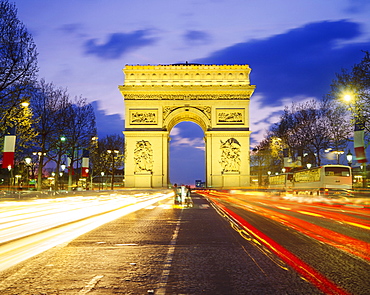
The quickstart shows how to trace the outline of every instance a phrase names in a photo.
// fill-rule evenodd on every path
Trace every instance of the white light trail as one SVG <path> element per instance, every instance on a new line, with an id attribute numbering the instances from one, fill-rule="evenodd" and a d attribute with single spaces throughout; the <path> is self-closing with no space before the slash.
<path id="1" fill-rule="evenodd" d="M 171 197 L 173 193 L 160 193 L 142 194 L 133 196 L 119 195 L 89 197 L 61 198 L 45 202 L 44 206 L 37 202 L 28 202 L 25 204 L 8 204 L 7 211 L 1 210 L 0 215 L 0 221 L 5 217 L 6 222 L 0 222 L 0 271 L 4 270 L 22 261 L 60 244 L 66 243 L 85 233 L 90 231 L 106 223 L 133 212 L 150 206 L 155 203 Z M 13 205 L 16 210 L 11 210 Z"/>

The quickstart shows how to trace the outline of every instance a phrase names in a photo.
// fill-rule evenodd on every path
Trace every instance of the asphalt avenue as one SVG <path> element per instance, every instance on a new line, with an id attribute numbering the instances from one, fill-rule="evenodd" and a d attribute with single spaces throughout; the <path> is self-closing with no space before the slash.
<path id="1" fill-rule="evenodd" d="M 204 197 L 192 193 L 194 206 L 190 208 L 175 207 L 171 198 L 165 200 L 107 223 L 67 243 L 57 246 L 8 269 L 0 274 L 0 295 L 27 294 L 186 294 L 321 294 L 319 290 L 303 279 L 293 270 L 273 255 L 267 252 L 256 243 L 252 243 L 233 229 L 229 221 L 218 213 Z"/>

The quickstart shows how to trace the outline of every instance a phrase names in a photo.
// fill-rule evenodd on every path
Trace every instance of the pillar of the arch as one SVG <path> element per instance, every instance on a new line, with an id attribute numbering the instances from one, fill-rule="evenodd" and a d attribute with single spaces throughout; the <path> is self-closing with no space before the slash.
<path id="1" fill-rule="evenodd" d="M 158 131 L 151 131 L 149 130 L 145 132 L 139 131 L 124 131 L 126 152 L 125 163 L 125 187 L 146 188 L 160 188 L 168 186 L 168 132 Z"/>
<path id="2" fill-rule="evenodd" d="M 249 131 L 232 132 L 218 131 L 209 131 L 205 133 L 206 149 L 206 168 L 207 186 L 215 188 L 231 188 L 250 187 L 250 174 L 249 155 L 250 133 Z M 228 142 L 233 142 L 236 148 L 240 147 L 236 152 L 238 157 L 232 156 L 231 157 L 230 161 L 235 160 L 239 165 L 234 165 L 232 169 L 228 169 L 223 162 L 225 161 L 225 146 L 227 146 Z M 234 149 L 231 146 L 230 149 Z"/>

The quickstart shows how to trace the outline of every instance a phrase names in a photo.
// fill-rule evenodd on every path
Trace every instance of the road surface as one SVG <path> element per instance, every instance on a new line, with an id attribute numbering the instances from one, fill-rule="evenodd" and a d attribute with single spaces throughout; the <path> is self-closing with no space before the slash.
<path id="1" fill-rule="evenodd" d="M 369 253 L 370 234 L 369 206 L 351 203 L 302 202 L 257 194 L 208 192 L 200 194 L 192 193 L 193 207 L 174 206 L 172 197 L 166 194 L 149 197 L 133 202 L 120 203 L 125 198 L 115 196 L 111 197 L 119 210 L 141 204 L 141 208 L 123 212 L 115 210 L 106 204 L 113 204 L 107 200 L 90 198 L 88 203 L 98 205 L 91 208 L 102 207 L 104 202 L 109 208 L 105 213 L 93 213 L 93 220 L 86 216 L 74 221 L 67 221 L 63 225 L 52 224 L 49 228 L 27 236 L 9 237 L 9 220 L 5 222 L 3 214 L 11 215 L 18 210 L 2 210 L 0 214 L 3 227 L 0 232 L 3 241 L 0 245 L 1 260 L 14 250 L 8 248 L 16 243 L 21 243 L 21 252 L 29 253 L 26 238 L 33 240 L 32 247 L 37 246 L 36 235 L 47 234 L 41 242 L 57 238 L 57 242 L 48 249 L 25 258 L 10 266 L 5 267 L 0 274 L 0 294 L 326 294 L 368 294 L 370 284 L 367 278 L 370 272 Z M 49 223 L 71 216 L 70 211 L 80 212 L 82 202 L 78 207 L 63 206 L 66 216 L 59 211 L 53 213 L 40 204 L 34 211 L 47 213 Z M 36 218 L 35 213 L 18 211 L 18 222 L 26 218 Z M 107 212 L 120 212 L 109 220 Z M 12 223 L 13 229 L 21 229 L 22 225 Z M 76 228 L 85 228 L 80 234 L 75 234 Z M 56 207 L 60 209 L 62 200 L 58 199 Z M 62 228 L 65 234 L 54 233 Z M 66 231 L 73 235 L 65 238 Z M 104 220 L 96 221 L 102 215 Z M 14 247 L 15 251 L 19 251 L 20 247 Z M 55 235 L 48 235 L 52 230 Z"/>

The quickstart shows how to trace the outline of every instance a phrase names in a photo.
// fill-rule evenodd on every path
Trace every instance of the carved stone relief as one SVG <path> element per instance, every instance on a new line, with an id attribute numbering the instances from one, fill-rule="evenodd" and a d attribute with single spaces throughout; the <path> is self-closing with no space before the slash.
<path id="1" fill-rule="evenodd" d="M 220 163 L 222 167 L 222 172 L 239 172 L 240 170 L 240 150 L 241 146 L 239 142 L 234 138 L 230 138 L 224 142 L 220 141 L 221 143 L 220 148 L 222 152 L 221 154 L 221 158 Z"/>
<path id="2" fill-rule="evenodd" d="M 180 108 L 184 106 L 166 106 L 164 107 L 163 108 L 163 120 L 165 120 L 168 116 L 170 113 L 179 108 Z M 211 107 L 209 106 L 199 106 L 195 107 L 191 107 L 198 110 L 205 114 L 208 119 L 210 120 L 211 118 Z"/>
<path id="3" fill-rule="evenodd" d="M 136 144 L 134 152 L 135 172 L 152 172 L 153 168 L 153 152 L 151 144 L 149 141 L 141 140 L 142 141 L 137 141 Z"/>
<path id="4" fill-rule="evenodd" d="M 163 109 L 163 120 L 165 120 L 170 113 L 175 110 L 179 108 L 179 106 L 164 106 Z"/>
<path id="5" fill-rule="evenodd" d="M 209 120 L 211 119 L 211 107 L 209 106 L 197 106 L 196 108 L 204 113 Z"/>

